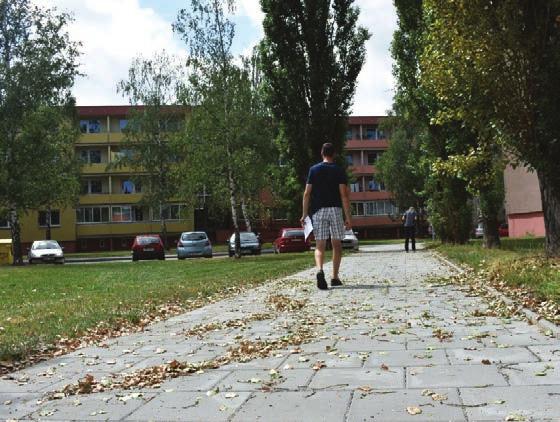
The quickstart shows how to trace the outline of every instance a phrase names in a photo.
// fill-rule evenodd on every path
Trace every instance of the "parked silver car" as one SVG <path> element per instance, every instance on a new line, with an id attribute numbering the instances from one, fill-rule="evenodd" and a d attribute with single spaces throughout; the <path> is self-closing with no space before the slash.
<path id="1" fill-rule="evenodd" d="M 58 243 L 57 241 L 51 240 L 43 240 L 39 241 L 34 241 L 31 247 L 28 252 L 28 260 L 29 264 L 35 264 L 40 262 L 49 263 L 54 263 L 63 264 L 65 261 L 63 249 Z"/>
<path id="2" fill-rule="evenodd" d="M 352 249 L 358 252 L 359 248 L 359 242 L 357 238 L 356 233 L 351 230 L 346 230 L 345 233 L 344 237 L 342 241 L 342 247 L 346 249 Z"/>
<path id="3" fill-rule="evenodd" d="M 177 244 L 177 258 L 181 260 L 190 257 L 203 257 L 212 258 L 213 254 L 211 242 L 205 232 L 183 232 Z"/>
<path id="4" fill-rule="evenodd" d="M 240 232 L 240 240 L 241 254 L 243 255 L 248 254 L 261 255 L 261 246 L 260 242 L 258 238 L 254 233 L 250 232 Z M 231 258 L 235 253 L 235 234 L 232 234 L 228 243 L 228 254 Z"/>

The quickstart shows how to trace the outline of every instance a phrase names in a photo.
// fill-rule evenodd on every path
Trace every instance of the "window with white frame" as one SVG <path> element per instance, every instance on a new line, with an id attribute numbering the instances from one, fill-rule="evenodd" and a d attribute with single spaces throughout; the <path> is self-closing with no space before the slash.
<path id="1" fill-rule="evenodd" d="M 61 222 L 60 217 L 60 211 L 58 210 L 51 210 L 50 215 L 50 225 L 49 222 L 49 213 L 46 211 L 39 211 L 38 216 L 38 223 L 40 227 L 55 226 L 60 226 Z"/>
<path id="2" fill-rule="evenodd" d="M 183 218 L 183 214 L 185 205 L 181 204 L 169 204 L 164 206 L 162 210 L 163 215 L 164 219 L 169 220 L 179 220 Z M 152 221 L 160 221 L 160 214 L 155 208 L 152 212 Z"/>
<path id="3" fill-rule="evenodd" d="M 364 203 L 360 202 L 353 202 L 355 203 L 351 203 L 351 207 L 352 215 L 355 216 L 364 216 Z"/>
<path id="4" fill-rule="evenodd" d="M 97 164 L 102 162 L 102 155 L 100 150 L 96 149 L 85 149 L 80 151 L 80 157 L 83 163 L 88 164 Z"/>
<path id="5" fill-rule="evenodd" d="M 110 210 L 109 206 L 99 206 L 97 207 L 81 207 L 76 209 L 76 215 L 77 223 L 81 224 L 90 223 L 105 223 L 110 221 Z"/>
<path id="6" fill-rule="evenodd" d="M 101 124 L 100 120 L 96 119 L 93 119 L 89 120 L 80 120 L 80 129 L 81 133 L 101 133 Z"/>
<path id="7" fill-rule="evenodd" d="M 133 222 L 132 210 L 132 206 L 111 206 L 111 222 Z"/>
<path id="8" fill-rule="evenodd" d="M 92 179 L 88 180 L 83 180 L 82 183 L 82 193 L 83 195 L 92 194 L 100 194 L 104 193 L 103 190 L 103 184 L 101 180 L 97 179 Z"/>

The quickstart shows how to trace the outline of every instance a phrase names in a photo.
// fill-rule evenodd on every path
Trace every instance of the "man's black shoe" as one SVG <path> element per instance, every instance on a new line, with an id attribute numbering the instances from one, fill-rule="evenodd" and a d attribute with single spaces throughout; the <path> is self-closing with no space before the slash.
<path id="1" fill-rule="evenodd" d="M 317 280 L 317 285 L 318 289 L 323 290 L 328 290 L 328 286 L 324 275 L 324 273 L 322 270 L 318 272 L 316 276 Z"/>
<path id="2" fill-rule="evenodd" d="M 339 278 L 334 278 L 332 279 L 331 280 L 331 287 L 340 286 L 342 286 L 343 285 Z"/>

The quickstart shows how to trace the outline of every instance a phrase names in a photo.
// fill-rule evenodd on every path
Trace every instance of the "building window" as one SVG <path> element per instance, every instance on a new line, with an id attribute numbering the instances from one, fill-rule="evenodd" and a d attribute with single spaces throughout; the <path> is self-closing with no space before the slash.
<path id="1" fill-rule="evenodd" d="M 95 120 L 80 120 L 80 129 L 81 133 L 100 133 L 101 131 L 101 124 L 99 120 L 93 119 Z"/>
<path id="2" fill-rule="evenodd" d="M 101 239 L 103 240 L 99 240 L 99 247 L 100 249 L 104 249 L 105 247 L 105 240 Z"/>
<path id="3" fill-rule="evenodd" d="M 353 216 L 364 216 L 364 204 L 360 202 L 355 202 L 357 203 L 351 203 L 352 213 Z"/>
<path id="4" fill-rule="evenodd" d="M 60 226 L 60 211 L 58 210 L 51 210 L 50 217 L 50 226 Z M 49 224 L 47 211 L 39 211 L 38 218 L 38 223 L 40 227 L 47 227 Z"/>
<path id="5" fill-rule="evenodd" d="M 376 151 L 372 151 L 374 152 L 368 152 L 367 155 L 367 161 L 368 165 L 376 165 L 377 162 L 382 154 L 383 153 Z"/>
<path id="6" fill-rule="evenodd" d="M 119 127 L 121 132 L 124 132 L 126 129 L 128 125 L 128 120 L 126 119 L 120 119 L 119 122 Z"/>
<path id="7" fill-rule="evenodd" d="M 376 126 L 367 126 L 366 129 L 366 133 L 365 138 L 368 140 L 374 140 L 379 139 L 378 135 L 378 131 Z"/>
<path id="8" fill-rule="evenodd" d="M 133 221 L 132 218 L 132 207 L 130 206 L 113 206 L 112 208 L 111 219 L 112 222 L 129 222 Z"/>
<path id="9" fill-rule="evenodd" d="M 80 155 L 82 162 L 86 164 L 98 164 L 102 162 L 102 155 L 100 150 L 81 150 Z"/>
<path id="10" fill-rule="evenodd" d="M 80 242 L 80 249 L 83 250 L 87 250 L 88 248 L 88 241 L 85 239 L 81 239 Z"/>
<path id="11" fill-rule="evenodd" d="M 395 206 L 391 202 L 387 200 L 380 200 L 378 201 L 373 201 L 365 203 L 365 215 L 370 216 L 377 216 L 394 215 L 397 211 Z"/>
<path id="12" fill-rule="evenodd" d="M 114 154 L 116 160 L 129 159 L 129 160 L 133 158 L 133 150 L 131 149 L 124 149 L 124 148 L 117 151 Z"/>
<path id="13" fill-rule="evenodd" d="M 352 154 L 347 154 L 346 156 L 346 160 L 348 165 L 353 165 L 353 158 Z"/>
<path id="14" fill-rule="evenodd" d="M 103 207 L 83 207 L 76 209 L 76 215 L 77 223 L 104 223 L 109 222 L 109 209 L 108 205 Z"/>
<path id="15" fill-rule="evenodd" d="M 148 219 L 146 218 L 145 220 L 145 215 L 147 218 L 148 213 L 144 209 L 140 207 L 132 207 L 133 221 L 144 221 Z"/>
<path id="16" fill-rule="evenodd" d="M 0 228 L 4 229 L 5 228 L 10 228 L 9 221 L 7 219 L 1 218 L 0 219 Z"/>
<path id="17" fill-rule="evenodd" d="M 163 207 L 163 217 L 167 220 L 180 220 L 182 215 L 183 209 L 186 206 L 179 204 L 171 204 Z M 153 216 L 152 221 L 160 221 L 160 217 L 159 213 L 155 210 L 153 210 Z"/>
<path id="18" fill-rule="evenodd" d="M 354 192 L 354 193 L 363 191 L 361 181 L 357 181 L 355 182 L 350 184 L 350 192 Z"/>
<path id="19" fill-rule="evenodd" d="M 351 140 L 353 139 L 352 130 L 353 129 L 348 129 L 346 132 L 346 138 L 347 140 Z"/>
<path id="20" fill-rule="evenodd" d="M 82 182 L 82 193 L 83 195 L 90 194 L 102 194 L 103 192 L 103 185 L 101 180 L 97 180 L 93 179 L 94 180 L 86 180 Z"/>

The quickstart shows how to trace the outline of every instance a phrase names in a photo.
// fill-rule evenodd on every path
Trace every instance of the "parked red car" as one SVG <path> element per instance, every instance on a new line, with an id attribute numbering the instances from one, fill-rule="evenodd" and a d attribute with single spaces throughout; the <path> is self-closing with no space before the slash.
<path id="1" fill-rule="evenodd" d="M 307 242 L 304 237 L 304 230 L 301 228 L 284 228 L 280 230 L 279 237 L 273 241 L 273 247 L 275 253 L 293 252 L 302 252 L 310 250 L 310 243 L 308 238 Z"/>
<path id="2" fill-rule="evenodd" d="M 154 259 L 165 260 L 165 251 L 163 243 L 159 235 L 139 235 L 135 237 L 132 247 L 132 260 L 135 261 L 142 259 Z"/>

